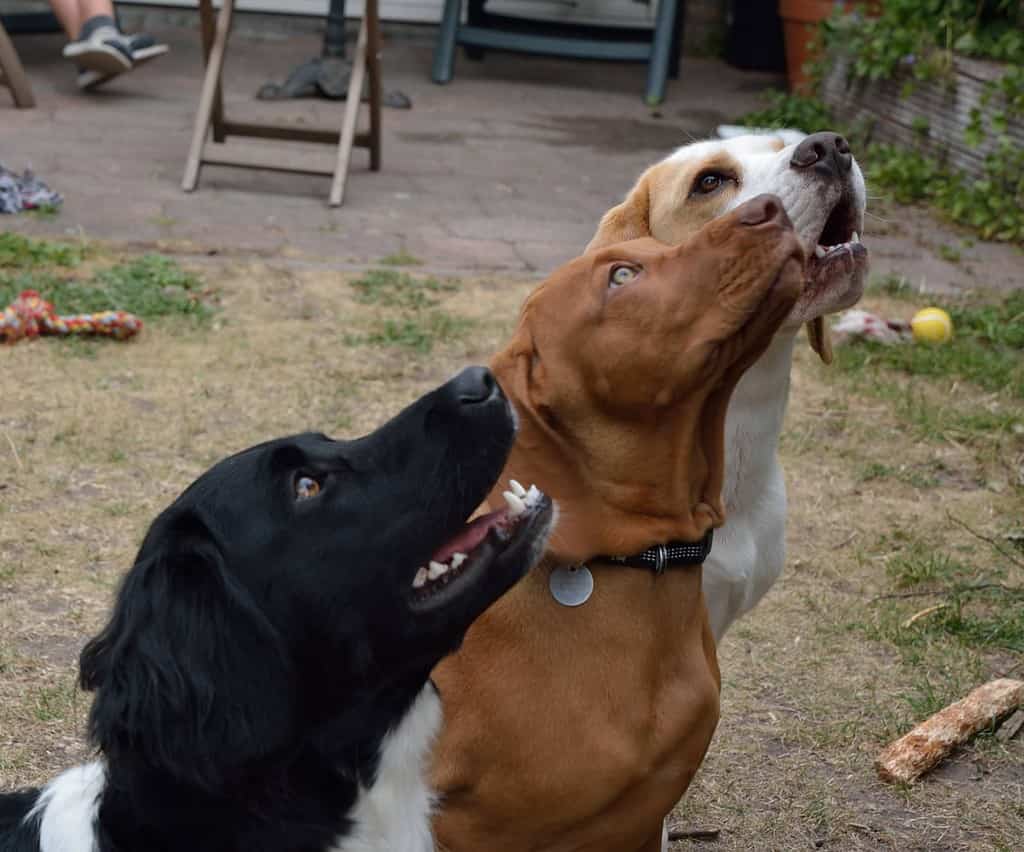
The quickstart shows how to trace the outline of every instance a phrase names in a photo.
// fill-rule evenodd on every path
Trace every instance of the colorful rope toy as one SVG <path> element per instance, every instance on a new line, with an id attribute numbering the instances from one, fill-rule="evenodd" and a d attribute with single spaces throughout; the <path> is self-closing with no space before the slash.
<path id="1" fill-rule="evenodd" d="M 42 335 L 56 335 L 60 336 L 89 334 L 107 336 L 119 340 L 125 340 L 134 336 L 142 330 L 143 323 L 137 316 L 121 311 L 107 311 L 89 314 L 58 316 L 53 305 L 45 300 L 35 290 L 25 290 L 0 316 L 0 342 L 14 343 L 24 338 L 32 339 Z"/>

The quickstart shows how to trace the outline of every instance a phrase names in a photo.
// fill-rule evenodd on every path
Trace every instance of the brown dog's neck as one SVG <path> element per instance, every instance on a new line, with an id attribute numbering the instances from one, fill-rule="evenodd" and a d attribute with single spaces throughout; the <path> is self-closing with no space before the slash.
<path id="1" fill-rule="evenodd" d="M 539 409 L 530 398 L 528 355 L 507 349 L 495 358 L 491 367 L 518 414 L 519 429 L 502 478 L 492 494 L 491 505 L 498 505 L 509 478 L 536 485 L 552 497 L 559 505 L 559 522 L 547 549 L 559 561 L 570 563 L 583 562 L 597 555 L 629 555 L 670 540 L 697 541 L 725 518 L 721 502 L 722 444 L 725 404 L 713 394 L 654 412 L 647 418 L 624 422 L 594 411 L 582 425 L 561 420 L 557 411 Z"/>

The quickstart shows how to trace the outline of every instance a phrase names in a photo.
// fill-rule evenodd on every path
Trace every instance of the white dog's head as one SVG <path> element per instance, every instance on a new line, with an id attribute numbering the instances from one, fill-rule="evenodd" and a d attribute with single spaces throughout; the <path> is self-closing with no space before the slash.
<path id="1" fill-rule="evenodd" d="M 795 328 L 806 321 L 811 344 L 826 363 L 832 359 L 824 315 L 853 306 L 862 294 L 867 268 L 868 250 L 860 243 L 866 202 L 864 178 L 844 139 L 835 133 L 815 133 L 787 146 L 778 135 L 749 135 L 686 145 L 643 173 L 623 203 L 606 212 L 587 250 L 648 235 L 668 244 L 681 244 L 707 222 L 764 192 L 779 196 L 802 242 L 808 259 L 806 286 L 784 327 Z"/>

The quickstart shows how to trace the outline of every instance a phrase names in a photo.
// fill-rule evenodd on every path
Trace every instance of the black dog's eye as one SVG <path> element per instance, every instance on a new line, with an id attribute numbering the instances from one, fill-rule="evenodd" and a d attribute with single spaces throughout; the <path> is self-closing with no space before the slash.
<path id="1" fill-rule="evenodd" d="M 320 494 L 322 487 L 322 482 L 309 475 L 301 474 L 294 479 L 294 495 L 297 502 L 314 498 Z"/>
<path id="2" fill-rule="evenodd" d="M 733 176 L 723 172 L 710 170 L 701 173 L 696 177 L 691 190 L 691 195 L 708 195 L 717 191 L 730 182 L 736 180 Z"/>

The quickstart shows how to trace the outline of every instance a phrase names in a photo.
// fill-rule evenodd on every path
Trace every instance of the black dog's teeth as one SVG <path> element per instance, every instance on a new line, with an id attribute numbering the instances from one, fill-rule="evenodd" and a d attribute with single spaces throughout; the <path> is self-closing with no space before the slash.
<path id="1" fill-rule="evenodd" d="M 503 492 L 507 507 L 505 517 L 491 528 L 488 534 L 493 533 L 501 543 L 505 543 L 511 539 L 513 531 L 517 523 L 527 511 L 536 507 L 543 498 L 543 493 L 533 484 L 526 490 L 516 479 L 509 480 L 510 490 Z M 461 552 L 456 552 L 445 562 L 432 561 L 418 569 L 412 584 L 417 599 L 423 599 L 445 586 L 464 571 L 470 556 Z"/>

